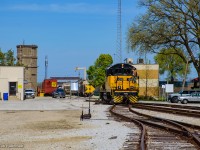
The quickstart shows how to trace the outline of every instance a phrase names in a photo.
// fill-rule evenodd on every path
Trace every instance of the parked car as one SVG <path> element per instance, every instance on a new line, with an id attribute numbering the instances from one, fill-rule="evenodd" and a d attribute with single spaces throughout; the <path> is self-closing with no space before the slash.
<path id="1" fill-rule="evenodd" d="M 34 100 L 35 96 L 35 92 L 34 89 L 25 89 L 24 97 L 25 99 L 29 98 L 33 98 Z"/>
<path id="2" fill-rule="evenodd" d="M 65 94 L 65 90 L 61 88 L 57 88 L 52 94 L 52 98 L 55 98 L 60 97 L 61 98 L 65 98 L 66 92 Z"/>
<path id="3" fill-rule="evenodd" d="M 178 97 L 181 96 L 190 96 L 191 93 L 196 92 L 200 92 L 200 90 L 183 90 L 185 91 L 181 91 L 178 93 L 172 93 L 168 95 L 168 100 L 172 103 L 177 103 L 178 101 Z"/>
<path id="4" fill-rule="evenodd" d="M 184 104 L 187 104 L 189 102 L 200 102 L 200 92 L 192 92 L 194 93 L 190 93 L 192 94 L 188 96 L 180 96 L 178 97 L 178 101 Z"/>

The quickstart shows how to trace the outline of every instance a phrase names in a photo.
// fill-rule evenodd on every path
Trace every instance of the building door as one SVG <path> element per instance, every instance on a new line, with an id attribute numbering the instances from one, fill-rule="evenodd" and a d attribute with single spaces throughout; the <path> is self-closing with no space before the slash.
<path id="1" fill-rule="evenodd" d="M 16 96 L 16 88 L 17 90 L 16 86 L 16 82 L 9 82 L 9 95 L 12 96 Z"/>

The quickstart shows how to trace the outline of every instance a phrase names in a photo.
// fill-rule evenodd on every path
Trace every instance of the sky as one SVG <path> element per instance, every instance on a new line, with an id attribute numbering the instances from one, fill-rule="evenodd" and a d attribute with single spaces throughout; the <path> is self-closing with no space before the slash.
<path id="1" fill-rule="evenodd" d="M 21 44 L 30 45 L 38 45 L 38 82 L 42 82 L 45 77 L 45 56 L 48 57 L 47 77 L 67 77 L 78 76 L 83 77 L 83 70 L 75 71 L 76 66 L 81 68 L 85 67 L 88 69 L 93 64 L 100 54 L 110 54 L 116 63 L 117 59 L 116 55 L 117 51 L 117 16 L 118 0 L 50 0 L 46 1 L 42 0 L 0 0 L 0 47 L 3 52 L 7 52 L 7 50 L 12 49 L 16 56 L 17 52 L 16 46 Z M 136 21 L 137 17 L 146 11 L 138 5 L 138 0 L 122 0 L 121 12 L 122 32 L 122 61 L 126 58 L 132 58 L 135 64 L 139 56 L 132 52 L 128 52 L 126 40 L 128 29 L 133 22 Z M 148 55 L 149 59 L 153 63 L 154 61 L 152 56 Z"/>

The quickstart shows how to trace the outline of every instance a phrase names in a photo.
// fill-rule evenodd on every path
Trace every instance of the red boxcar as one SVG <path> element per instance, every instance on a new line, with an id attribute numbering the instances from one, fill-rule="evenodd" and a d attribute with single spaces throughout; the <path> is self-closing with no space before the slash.
<path id="1" fill-rule="evenodd" d="M 45 79 L 42 84 L 42 91 L 44 94 L 45 95 L 51 95 L 53 91 L 57 89 L 57 80 L 55 79 Z"/>

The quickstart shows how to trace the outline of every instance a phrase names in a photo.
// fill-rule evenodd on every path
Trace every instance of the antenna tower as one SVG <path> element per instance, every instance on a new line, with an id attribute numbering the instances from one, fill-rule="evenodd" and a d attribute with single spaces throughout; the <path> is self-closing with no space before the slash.
<path id="1" fill-rule="evenodd" d="M 122 47 L 122 36 L 121 27 L 122 29 L 121 24 L 121 0 L 118 0 L 118 7 L 117 14 L 118 12 L 117 19 L 117 50 L 116 54 L 117 52 L 118 62 L 120 62 L 121 64 L 122 60 L 122 49 L 121 51 Z"/>
<path id="2" fill-rule="evenodd" d="M 45 56 L 45 79 L 47 79 L 47 74 L 48 62 L 48 58 L 49 57 Z"/>

